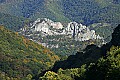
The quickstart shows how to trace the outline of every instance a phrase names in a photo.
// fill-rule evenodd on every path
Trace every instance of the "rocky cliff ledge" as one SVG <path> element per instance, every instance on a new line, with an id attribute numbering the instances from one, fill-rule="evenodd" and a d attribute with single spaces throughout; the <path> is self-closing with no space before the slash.
<path id="1" fill-rule="evenodd" d="M 33 22 L 31 27 L 27 28 L 26 27 L 21 29 L 22 32 L 27 32 L 25 31 L 30 32 L 30 31 L 35 32 L 40 32 L 41 34 L 41 36 L 54 35 L 64 35 L 79 41 L 84 41 L 96 39 L 103 39 L 103 37 L 100 37 L 98 34 L 97 36 L 95 30 L 90 30 L 87 26 L 80 24 L 76 22 L 72 22 L 68 23 L 68 24 L 67 26 L 63 26 L 62 23 L 58 22 L 55 22 L 51 20 L 46 18 L 41 18 L 43 19 L 38 18 L 37 20 Z"/>

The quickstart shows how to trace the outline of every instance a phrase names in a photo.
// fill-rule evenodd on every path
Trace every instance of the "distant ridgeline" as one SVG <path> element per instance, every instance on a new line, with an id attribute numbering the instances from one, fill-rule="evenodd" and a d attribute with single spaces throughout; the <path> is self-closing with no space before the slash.
<path id="1" fill-rule="evenodd" d="M 26 27 L 20 29 L 19 32 L 19 33 L 23 35 L 27 38 L 36 42 L 43 45 L 43 46 L 47 47 L 51 49 L 56 53 L 60 52 L 61 55 L 62 53 L 62 55 L 67 53 L 67 55 L 73 54 L 76 53 L 77 50 L 79 50 L 79 48 L 85 48 L 86 46 L 87 45 L 93 43 L 98 44 L 96 45 L 101 45 L 105 44 L 104 38 L 98 34 L 95 33 L 97 32 L 93 29 L 88 29 L 90 28 L 76 22 L 71 22 L 66 25 L 63 25 L 63 24 L 59 22 L 55 22 L 49 19 L 45 18 L 38 18 L 37 20 L 30 24 L 32 25 L 28 26 L 24 26 Z M 74 50 L 69 50 L 72 48 Z M 66 52 L 67 51 L 69 52 Z"/>
<path id="2" fill-rule="evenodd" d="M 118 0 L 66 0 L 32 0 L 0 0 L 0 24 L 1 24 L 10 29 L 16 31 L 23 27 L 26 23 L 29 23 L 29 21 L 33 21 L 37 19 L 38 18 L 48 18 L 55 21 L 61 22 L 65 24 L 69 22 L 75 21 L 75 22 L 79 23 L 79 22 L 85 25 L 91 25 L 95 23 L 104 23 L 113 24 L 112 26 L 114 29 L 116 25 L 114 24 L 119 24 L 120 20 L 120 1 Z M 107 41 L 110 41 L 111 37 L 110 38 L 110 39 L 107 38 Z M 108 26 L 111 27 L 111 26 L 112 25 Z M 103 28 L 102 30 L 104 30 Z M 101 31 L 100 32 L 101 34 Z"/>

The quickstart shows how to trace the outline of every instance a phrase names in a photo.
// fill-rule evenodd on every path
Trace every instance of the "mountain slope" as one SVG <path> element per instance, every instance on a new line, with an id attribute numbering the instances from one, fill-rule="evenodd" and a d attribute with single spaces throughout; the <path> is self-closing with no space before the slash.
<path id="1" fill-rule="evenodd" d="M 104 38 L 98 34 L 96 36 L 96 31 L 93 30 L 95 29 L 90 29 L 86 26 L 75 22 L 69 22 L 67 26 L 63 26 L 63 24 L 59 22 L 55 22 L 49 19 L 45 18 L 38 18 L 37 20 L 33 22 L 31 26 L 27 26 L 23 28 L 22 27 L 20 31 L 19 32 L 20 34 L 25 36 L 25 37 L 38 43 L 43 45 L 48 48 L 52 49 L 52 51 L 53 51 L 59 55 L 70 55 L 76 53 L 76 51 L 80 50 L 86 47 L 86 45 L 93 43 L 99 45 L 99 46 L 104 44 Z"/>
<path id="2" fill-rule="evenodd" d="M 102 23 L 100 22 L 109 23 L 117 23 L 117 25 L 120 21 L 120 16 L 119 18 L 120 12 L 120 1 L 118 0 L 66 0 L 33 0 L 35 1 L 27 0 L 9 0 L 11 1 L 6 0 L 6 1 L 0 3 L 0 9 L 2 13 L 4 13 L 8 14 L 8 13 L 12 15 L 18 16 L 22 16 L 28 18 L 30 18 L 34 20 L 37 18 L 48 18 L 55 21 L 59 21 L 65 23 L 65 22 L 74 21 L 82 23 L 88 25 L 94 23 Z"/>
<path id="3" fill-rule="evenodd" d="M 81 22 L 82 19 L 83 22 L 81 23 L 88 24 L 99 22 L 103 22 L 114 23 L 118 23 L 120 22 L 119 18 L 120 19 L 118 15 L 120 15 L 119 13 L 120 11 L 120 3 L 118 0 L 118 4 L 113 3 L 113 0 L 74 0 L 76 1 L 72 0 L 62 0 L 63 2 L 64 7 L 62 8 L 64 8 L 64 12 L 65 16 L 66 16 L 72 20 L 76 21 Z"/>
<path id="4" fill-rule="evenodd" d="M 107 55 L 107 51 L 109 51 L 113 49 L 114 52 L 114 48 L 117 49 L 118 49 L 118 54 L 120 54 L 119 50 L 120 44 L 119 45 L 120 41 L 119 38 L 120 40 L 120 25 L 118 25 L 114 30 L 114 32 L 112 34 L 112 38 L 110 42 L 106 44 L 101 47 L 97 47 L 96 45 L 88 45 L 85 49 L 80 52 L 79 52 L 75 55 L 73 55 L 69 56 L 67 60 L 56 62 L 53 68 L 54 71 L 55 69 L 55 71 L 59 69 L 60 68 L 64 69 L 75 68 L 79 68 L 81 65 L 86 64 L 95 63 L 95 61 L 96 61 L 101 57 L 107 57 L 108 53 Z M 105 54 L 104 52 L 105 50 Z M 116 54 L 117 56 L 117 53 Z"/>
<path id="5" fill-rule="evenodd" d="M 57 21 L 61 21 L 65 20 L 63 21 L 68 21 L 68 20 L 61 11 L 60 8 L 61 8 L 57 1 L 41 0 L 33 0 L 35 1 L 27 0 L 11 0 L 11 2 L 7 1 L 9 2 L 6 1 L 0 4 L 0 9 L 2 13 L 8 13 L 12 15 L 18 16 L 22 16 L 26 18 L 30 18 L 35 19 L 39 17 L 42 18 L 44 17 L 52 19 Z"/>
<path id="6" fill-rule="evenodd" d="M 49 50 L 42 46 L 37 44 L 38 43 L 35 43 L 23 37 L 18 35 L 18 33 L 14 33 L 6 29 L 2 26 L 0 26 L 0 74 L 2 71 L 6 75 L 11 78 L 11 77 L 21 79 L 25 78 L 29 74 L 33 76 L 35 76 L 39 73 L 42 73 L 40 72 L 50 68 L 54 63 L 57 60 L 59 60 L 59 57 Z"/>
<path id="7" fill-rule="evenodd" d="M 94 45 L 91 45 L 86 48 L 83 52 L 78 53 L 75 55 L 69 56 L 67 60 L 56 62 L 56 63 L 53 68 L 52 71 L 48 71 L 41 77 L 42 76 L 38 77 L 42 80 L 49 79 L 67 80 L 65 79 L 70 80 L 119 80 L 120 78 L 120 43 L 119 45 L 120 41 L 120 25 L 118 25 L 114 30 L 114 32 L 112 34 L 112 38 L 111 42 L 107 43 L 107 44 L 100 48 L 98 48 Z M 102 50 L 106 50 L 105 54 L 104 56 Z M 82 65 L 81 64 L 80 66 L 81 62 L 83 62 Z M 100 56 L 102 53 L 103 56 Z M 56 71 L 58 73 L 55 73 Z M 53 72 L 54 70 L 55 72 Z"/>
<path id="8" fill-rule="evenodd" d="M 29 19 L 25 19 L 27 18 L 13 16 L 9 14 L 1 13 L 0 11 L 0 25 L 3 25 L 7 28 L 13 31 L 16 31 L 23 27 L 24 25 L 29 23 Z"/>

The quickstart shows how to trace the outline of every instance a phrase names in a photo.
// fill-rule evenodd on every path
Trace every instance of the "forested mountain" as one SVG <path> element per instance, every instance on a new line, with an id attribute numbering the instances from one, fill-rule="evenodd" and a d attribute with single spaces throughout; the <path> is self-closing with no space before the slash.
<path id="1" fill-rule="evenodd" d="M 26 25 L 30 27 L 30 24 L 34 22 L 36 19 L 41 18 L 47 18 L 56 22 L 60 22 L 64 25 L 62 26 L 65 27 L 67 23 L 75 21 L 75 22 L 80 23 L 89 27 L 96 30 L 96 33 L 103 37 L 104 37 L 105 41 L 109 42 L 111 39 L 111 33 L 112 31 L 120 21 L 120 16 L 119 18 L 120 12 L 120 1 L 118 0 L 66 0 L 68 1 L 64 0 L 1 0 L 0 3 L 0 24 L 14 31 L 18 31 L 21 28 L 25 27 Z"/>
<path id="2" fill-rule="evenodd" d="M 29 19 L 27 19 L 23 17 L 19 17 L 13 16 L 9 14 L 1 13 L 0 11 L 0 25 L 3 25 L 7 28 L 13 31 L 17 31 L 18 30 L 24 26 L 25 26 L 26 23 L 26 26 L 29 22 Z"/>
<path id="3" fill-rule="evenodd" d="M 83 51 L 79 52 L 75 55 L 71 56 L 69 56 L 67 60 L 56 62 L 53 68 L 52 67 L 55 61 L 59 60 L 59 57 L 57 56 L 49 50 L 40 45 L 29 40 L 23 37 L 18 35 L 18 33 L 15 33 L 8 30 L 2 26 L 0 26 L 0 79 L 2 80 L 6 79 L 7 80 L 11 79 L 24 80 L 29 80 L 33 79 L 38 80 L 55 80 L 53 79 L 62 80 L 89 80 L 119 80 L 120 78 L 120 47 L 119 43 L 120 31 L 120 25 L 118 25 L 114 30 L 114 31 L 112 34 L 112 38 L 111 42 L 108 43 L 100 48 L 94 45 L 87 46 Z M 44 75 L 42 75 L 44 70 L 47 70 Z"/>
<path id="4" fill-rule="evenodd" d="M 120 21 L 120 16 L 119 18 L 120 12 L 120 1 L 118 0 L 1 0 L 0 6 L 0 10 L 3 14 L 4 13 L 12 15 L 21 17 L 21 16 L 26 18 L 30 18 L 30 19 L 34 20 L 38 18 L 48 18 L 52 20 L 61 22 L 66 23 L 64 22 L 74 21 L 88 25 L 94 23 L 102 23 L 100 22 L 107 23 L 119 23 Z"/>
<path id="5" fill-rule="evenodd" d="M 62 22 L 68 21 L 68 20 L 63 14 L 61 10 L 61 8 L 57 1 L 41 0 L 32 0 L 34 1 L 30 0 L 15 0 L 7 1 L 7 0 L 3 2 L 0 4 L 0 9 L 2 13 L 4 13 L 8 14 L 8 13 L 12 15 L 18 16 L 22 16 L 26 18 L 28 18 L 35 19 L 39 17 L 42 18 L 44 17 L 49 18 L 55 20 L 62 21 L 60 22 L 64 21 Z"/>
<path id="6" fill-rule="evenodd" d="M 86 26 L 82 24 L 80 24 L 76 22 L 72 22 L 68 23 L 65 27 L 62 23 L 58 22 L 55 22 L 49 19 L 45 18 L 38 18 L 37 20 L 33 22 L 31 26 L 25 26 L 25 27 L 20 29 L 19 32 L 19 34 L 23 35 L 27 38 L 36 42 L 43 45 L 44 46 L 50 49 L 56 53 L 56 54 L 64 56 L 67 55 L 67 56 L 73 54 L 75 54 L 79 49 L 79 51 L 83 49 L 88 45 L 93 43 L 94 44 L 101 46 L 101 45 L 105 44 L 106 41 L 104 41 L 104 37 L 103 37 L 98 34 L 96 36 L 96 31 L 94 29 L 90 29 Z"/>
<path id="7" fill-rule="evenodd" d="M 119 3 L 120 5 L 119 1 L 116 1 L 116 4 L 114 0 L 74 0 L 76 1 L 72 0 L 63 0 L 64 6 L 64 11 L 65 15 L 73 20 L 80 22 L 81 22 L 82 19 L 83 23 L 88 24 L 100 22 L 115 23 L 116 23 L 120 22 L 119 17 L 120 8 L 118 7 L 120 7 Z"/>
<path id="8" fill-rule="evenodd" d="M 120 0 L 0 0 L 0 80 L 120 80 L 120 25 L 118 25 L 120 22 Z"/>
<path id="9" fill-rule="evenodd" d="M 52 79 L 63 80 L 63 79 L 66 80 L 119 80 L 120 78 L 120 44 L 119 46 L 120 40 L 119 41 L 120 35 L 120 25 L 118 25 L 115 29 L 112 35 L 112 41 L 105 45 L 100 48 L 95 47 L 97 46 L 92 45 L 88 46 L 83 52 L 80 52 L 75 55 L 71 56 L 69 56 L 67 60 L 56 62 L 56 63 L 53 68 L 52 71 L 47 71 L 44 75 L 44 76 L 38 78 L 41 80 L 49 79 L 52 80 Z M 106 51 L 103 51 L 104 50 Z"/>
<path id="10" fill-rule="evenodd" d="M 33 78 L 33 77 L 38 75 L 40 73 L 45 70 L 50 69 L 56 60 L 59 60 L 59 57 L 52 52 L 48 49 L 44 47 L 43 46 L 33 42 L 27 39 L 22 36 L 19 36 L 19 34 L 17 32 L 15 33 L 11 31 L 8 30 L 2 26 L 0 26 L 0 80 L 9 79 L 14 79 L 12 78 L 19 80 L 23 79 L 25 80 L 29 80 L 26 78 Z"/>

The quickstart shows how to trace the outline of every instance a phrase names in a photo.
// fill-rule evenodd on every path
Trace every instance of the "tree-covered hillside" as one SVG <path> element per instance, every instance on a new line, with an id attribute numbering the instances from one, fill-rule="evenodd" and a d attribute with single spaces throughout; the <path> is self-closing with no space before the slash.
<path id="1" fill-rule="evenodd" d="M 29 23 L 29 19 L 27 19 L 23 17 L 19 17 L 13 16 L 9 14 L 1 13 L 0 11 L 0 25 L 3 25 L 7 28 L 13 31 L 16 31 L 23 27 L 25 25 Z"/>
<path id="2" fill-rule="evenodd" d="M 77 53 L 76 55 L 70 56 L 69 55 L 68 59 L 63 61 L 57 62 L 56 63 L 51 71 L 47 71 L 42 77 L 40 75 L 39 80 L 55 80 L 53 79 L 60 80 L 120 80 L 120 43 L 119 45 L 120 41 L 120 25 L 117 26 L 112 34 L 112 38 L 111 42 L 108 43 L 100 48 L 96 48 L 98 47 L 92 45 L 87 47 L 84 51 L 85 52 Z M 100 56 L 101 54 L 101 58 Z"/>
<path id="3" fill-rule="evenodd" d="M 88 24 L 101 22 L 114 23 L 119 23 L 120 21 L 119 12 L 120 14 L 120 2 L 117 0 L 115 3 L 115 0 L 61 0 L 63 1 L 64 11 L 65 16 L 66 16 L 70 19 L 75 21 L 85 23 L 83 24 Z"/>
<path id="4" fill-rule="evenodd" d="M 14 0 L 16 1 L 12 0 L 10 1 L 5 1 L 0 4 L 0 9 L 2 13 L 4 13 L 8 14 L 8 13 L 12 15 L 18 16 L 22 16 L 26 18 L 31 18 L 33 20 L 38 18 L 42 18 L 44 17 L 49 18 L 53 20 L 64 22 L 64 21 L 68 21 L 70 20 L 66 18 L 62 12 L 61 7 L 58 3 L 57 1 L 41 0 Z"/>
<path id="5" fill-rule="evenodd" d="M 39 80 L 120 80 L 120 48 L 118 47 L 112 47 L 110 51 L 107 53 L 106 57 L 101 57 L 103 58 L 97 59 L 99 60 L 95 62 L 97 63 L 92 63 L 88 66 L 85 64 L 84 64 L 80 67 L 76 68 L 66 69 L 59 68 L 59 70 L 57 72 L 49 71 L 44 74 L 44 76 L 40 77 L 39 76 Z M 77 67 L 77 64 L 80 64 L 77 62 L 75 63 Z"/>
<path id="6" fill-rule="evenodd" d="M 74 21 L 88 25 L 94 23 L 102 23 L 100 22 L 107 23 L 117 23 L 117 25 L 120 21 L 120 16 L 119 18 L 120 12 L 120 1 L 118 0 L 9 0 L 4 0 L 6 1 L 1 1 L 0 6 L 0 10 L 3 14 L 4 13 L 16 16 L 20 16 L 34 20 L 37 18 L 45 18 L 45 17 L 55 21 L 59 21 L 65 23 L 70 21 Z"/>
<path id="7" fill-rule="evenodd" d="M 42 46 L 27 39 L 22 36 L 19 36 L 17 32 L 15 33 L 8 30 L 2 26 L 0 26 L 0 80 L 4 80 L 5 77 L 7 80 L 11 78 L 11 79 L 13 78 L 19 80 L 25 79 L 23 80 L 28 80 L 27 78 L 31 77 L 32 79 L 35 75 L 36 76 L 40 73 L 45 70 L 50 69 L 56 60 L 59 60 L 59 57 L 49 50 Z"/>

